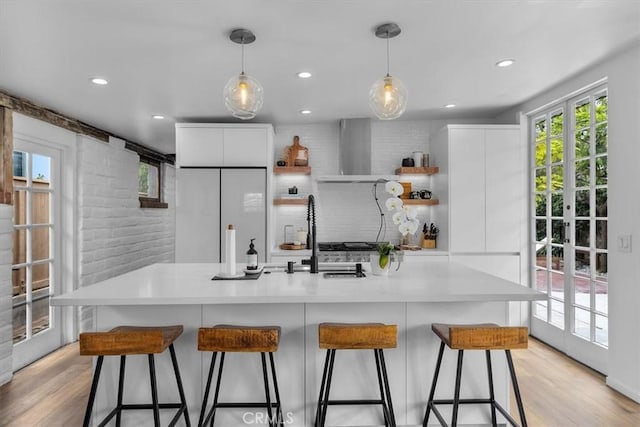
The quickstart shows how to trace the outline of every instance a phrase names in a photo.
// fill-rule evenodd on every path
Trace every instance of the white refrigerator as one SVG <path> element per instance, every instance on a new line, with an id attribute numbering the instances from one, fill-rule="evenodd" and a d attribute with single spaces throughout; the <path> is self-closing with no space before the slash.
<path id="1" fill-rule="evenodd" d="M 265 262 L 267 249 L 267 212 L 266 208 L 267 186 L 266 168 L 214 167 L 210 168 L 179 168 L 176 172 L 176 220 L 175 261 L 199 263 L 216 262 L 225 262 L 225 231 L 229 223 L 233 225 L 236 231 L 236 262 L 245 263 L 246 252 L 249 248 L 250 239 L 255 238 L 255 248 L 258 252 L 259 262 Z"/>

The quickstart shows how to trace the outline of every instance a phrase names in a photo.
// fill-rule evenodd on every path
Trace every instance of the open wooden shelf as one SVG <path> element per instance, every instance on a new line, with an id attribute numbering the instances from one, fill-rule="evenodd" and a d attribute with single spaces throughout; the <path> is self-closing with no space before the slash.
<path id="1" fill-rule="evenodd" d="M 401 167 L 396 169 L 396 174 L 400 175 L 407 174 L 416 174 L 431 175 L 435 174 L 439 172 L 439 167 Z"/>
<path id="2" fill-rule="evenodd" d="M 308 201 L 306 197 L 304 198 L 276 198 L 273 200 L 273 204 L 276 205 L 307 205 Z"/>
<path id="3" fill-rule="evenodd" d="M 276 166 L 273 170 L 274 174 L 305 174 L 307 175 L 311 173 L 311 166 L 288 166 L 280 167 Z"/>
<path id="4" fill-rule="evenodd" d="M 427 206 L 436 205 L 440 204 L 438 199 L 402 199 L 404 205 L 423 205 Z"/>

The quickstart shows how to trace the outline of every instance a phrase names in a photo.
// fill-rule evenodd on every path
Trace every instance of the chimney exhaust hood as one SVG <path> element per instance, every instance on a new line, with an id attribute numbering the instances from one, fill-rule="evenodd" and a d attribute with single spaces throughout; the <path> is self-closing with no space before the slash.
<path id="1" fill-rule="evenodd" d="M 339 166 L 339 175 L 331 175 L 319 176 L 316 181 L 321 182 L 348 183 L 359 182 L 370 182 L 394 180 L 400 179 L 398 175 L 372 175 L 371 170 L 372 156 L 371 123 L 369 118 L 361 118 L 357 119 L 341 119 L 338 148 Z"/>

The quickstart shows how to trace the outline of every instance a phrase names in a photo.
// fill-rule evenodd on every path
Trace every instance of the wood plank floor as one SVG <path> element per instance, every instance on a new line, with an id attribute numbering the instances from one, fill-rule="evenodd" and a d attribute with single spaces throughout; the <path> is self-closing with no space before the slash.
<path id="1" fill-rule="evenodd" d="M 589 369 L 536 340 L 531 338 L 529 351 L 513 351 L 514 360 L 523 397 L 529 426 L 572 427 L 613 427 L 640 426 L 640 405 L 607 387 L 603 376 Z M 81 425 L 91 379 L 91 358 L 79 356 L 77 342 L 64 347 L 16 373 L 12 382 L 0 387 L 0 426 L 24 427 L 33 426 L 77 426 Z M 513 416 L 518 419 L 515 403 L 511 403 Z"/>

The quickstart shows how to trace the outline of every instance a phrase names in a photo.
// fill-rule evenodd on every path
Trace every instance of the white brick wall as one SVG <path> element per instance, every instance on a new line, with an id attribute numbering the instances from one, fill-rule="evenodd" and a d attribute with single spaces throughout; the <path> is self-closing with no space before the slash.
<path id="1" fill-rule="evenodd" d="M 9 381 L 12 376 L 12 350 L 13 346 L 12 333 L 12 296 L 11 273 L 12 251 L 13 211 L 13 207 L 8 205 L 0 205 L 0 385 Z"/>
<path id="2" fill-rule="evenodd" d="M 174 258 L 175 214 L 175 168 L 166 165 L 163 170 L 164 191 L 163 200 L 169 204 L 169 209 L 140 209 L 138 198 L 138 155 L 124 148 L 124 142 L 113 138 L 108 145 L 89 138 L 81 138 L 78 148 L 78 198 L 79 240 L 78 244 L 79 286 L 86 286 L 156 262 L 172 262 Z M 91 329 L 92 314 L 89 306 L 82 309 L 80 330 Z"/>

